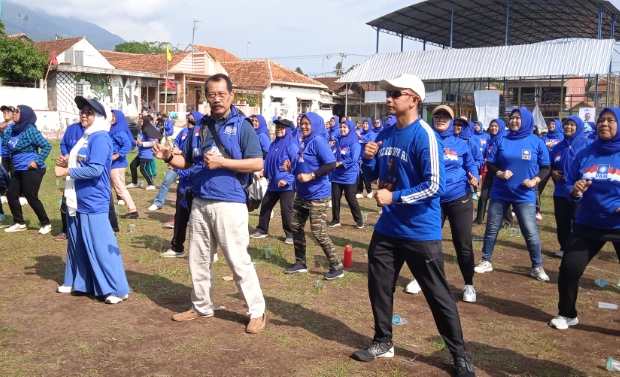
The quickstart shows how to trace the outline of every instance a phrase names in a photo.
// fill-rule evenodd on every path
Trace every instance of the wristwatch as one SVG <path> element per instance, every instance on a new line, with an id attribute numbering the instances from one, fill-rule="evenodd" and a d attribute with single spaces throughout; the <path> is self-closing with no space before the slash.
<path id="1" fill-rule="evenodd" d="M 174 157 L 174 156 L 172 153 L 168 159 L 163 159 L 163 161 L 167 164 L 171 162 L 171 161 Z"/>
<path id="2" fill-rule="evenodd" d="M 312 171 L 311 176 L 313 180 L 316 179 L 316 176 L 314 172 L 313 173 Z"/>

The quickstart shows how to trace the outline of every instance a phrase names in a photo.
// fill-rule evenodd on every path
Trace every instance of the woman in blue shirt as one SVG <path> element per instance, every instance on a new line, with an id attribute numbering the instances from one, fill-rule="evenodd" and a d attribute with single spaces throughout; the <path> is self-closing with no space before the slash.
<path id="1" fill-rule="evenodd" d="M 264 162 L 263 176 L 269 180 L 269 184 L 261 205 L 258 225 L 254 233 L 250 235 L 253 238 L 263 238 L 267 237 L 269 228 L 270 216 L 275 205 L 280 201 L 280 205 L 282 220 L 282 224 L 285 235 L 285 244 L 293 244 L 292 214 L 293 210 L 293 204 L 295 197 L 294 184 L 295 178 L 293 174 L 289 171 L 284 170 L 283 165 L 286 161 L 292 161 L 299 151 L 299 147 L 297 141 L 294 136 L 294 124 L 288 120 L 284 119 L 282 120 L 276 120 L 276 138 L 270 146 Z"/>
<path id="2" fill-rule="evenodd" d="M 542 138 L 542 139 L 550 153 L 550 161 L 553 161 L 553 156 L 551 156 L 551 152 L 552 148 L 564 139 L 564 131 L 562 126 L 562 122 L 558 119 L 550 119 L 548 126 L 548 131 Z M 540 198 L 548 182 L 552 175 L 549 175 L 539 183 L 537 187 L 536 220 L 542 220 L 541 207 L 541 202 Z"/>
<path id="3" fill-rule="evenodd" d="M 293 237 L 296 261 L 292 266 L 283 272 L 290 274 L 307 272 L 306 253 L 305 225 L 309 217 L 313 235 L 321 247 L 329 262 L 330 270 L 325 276 L 326 281 L 344 277 L 343 266 L 337 254 L 334 246 L 326 231 L 326 214 L 330 198 L 331 190 L 328 175 L 336 166 L 336 161 L 330 148 L 325 138 L 326 132 L 324 121 L 318 114 L 311 112 L 303 115 L 300 128 L 303 136 L 301 148 L 291 161 L 284 162 L 283 169 L 291 171 L 296 179 L 295 185 L 296 195 L 293 206 L 293 217 L 292 221 Z"/>
<path id="4" fill-rule="evenodd" d="M 112 110 L 111 128 L 109 132 L 113 145 L 113 150 L 111 170 L 111 183 L 116 195 L 120 197 L 126 205 L 128 210 L 127 214 L 121 216 L 121 218 L 138 218 L 137 208 L 126 186 L 125 178 L 125 174 L 128 164 L 126 156 L 133 148 L 133 137 L 125 119 L 124 113 L 118 110 Z"/>
<path id="5" fill-rule="evenodd" d="M 56 165 L 55 172 L 57 177 L 68 177 L 65 184 L 65 194 L 68 210 L 68 237 L 67 260 L 63 285 L 56 290 L 60 293 L 81 292 L 105 297 L 106 304 L 115 304 L 126 300 L 130 291 L 126 277 L 118 244 L 108 218 L 110 199 L 110 173 L 113 149 L 112 141 L 109 133 L 112 112 L 98 101 L 78 96 L 75 101 L 80 111 L 82 124 L 85 128 L 84 135 L 70 151 L 68 162 Z"/>
<path id="6" fill-rule="evenodd" d="M 2 147 L 8 149 L 14 170 L 13 176 L 7 190 L 7 199 L 13 218 L 14 224 L 4 230 L 7 232 L 25 231 L 27 228 L 23 216 L 22 208 L 19 198 L 20 194 L 24 196 L 39 219 L 40 225 L 39 234 L 46 234 L 51 232 L 51 224 L 43 205 L 39 199 L 38 194 L 43 177 L 46 172 L 45 161 L 52 148 L 50 144 L 43 136 L 35 125 L 37 117 L 32 108 L 20 104 L 14 112 L 14 124 L 8 127 L 2 135 Z"/>
<path id="7" fill-rule="evenodd" d="M 475 122 L 474 123 L 474 136 L 477 138 L 481 148 L 481 151 L 484 155 L 484 151 L 486 148 L 487 144 L 491 138 L 491 137 L 488 133 L 484 131 L 482 123 L 483 122 L 477 121 Z"/>
<path id="8" fill-rule="evenodd" d="M 269 149 L 271 143 L 269 129 L 267 123 L 263 116 L 255 114 L 251 116 L 252 124 L 259 138 L 259 140 L 263 154 L 264 159 Z"/>
<path id="9" fill-rule="evenodd" d="M 596 128 L 598 139 L 578 152 L 568 167 L 568 171 L 564 174 L 568 193 L 566 197 L 570 200 L 579 203 L 578 209 L 573 230 L 566 246 L 560 268 L 558 283 L 559 300 L 558 307 L 558 316 L 548 323 L 552 328 L 565 329 L 578 324 L 576 305 L 580 279 L 589 263 L 608 241 L 615 242 L 620 241 L 620 134 L 617 129 L 620 116 L 620 108 L 606 108 L 600 114 Z M 620 253 L 616 247 L 616 252 L 619 258 Z"/>
<path id="10" fill-rule="evenodd" d="M 141 119 L 142 124 L 141 129 L 136 142 L 138 147 L 138 153 L 130 165 L 132 183 L 126 186 L 128 188 L 136 188 L 140 187 L 137 180 L 137 168 L 140 167 L 140 171 L 142 175 L 146 180 L 148 185 L 145 190 L 156 190 L 151 173 L 147 167 L 153 160 L 152 147 L 159 142 L 157 141 L 161 136 L 155 127 L 150 122 L 151 118 L 147 116 Z"/>
<path id="11" fill-rule="evenodd" d="M 497 237 L 505 211 L 511 203 L 525 239 L 532 264 L 531 276 L 538 280 L 549 282 L 549 278 L 542 267 L 542 258 L 540 240 L 536 223 L 536 186 L 550 171 L 549 153 L 542 140 L 532 133 L 534 125 L 534 119 L 532 113 L 525 108 L 514 109 L 510 116 L 509 134 L 495 144 L 487 159 L 488 174 L 496 176 L 491 189 L 488 216 L 482 253 L 483 257 L 474 270 L 478 273 L 489 272 L 493 270 L 491 259 Z"/>
<path id="12" fill-rule="evenodd" d="M 343 192 L 352 214 L 353 218 L 356 223 L 355 228 L 362 229 L 364 225 L 359 204 L 356 198 L 357 181 L 360 169 L 359 162 L 361 155 L 361 149 L 358 136 L 355 132 L 355 124 L 351 121 L 347 120 L 340 123 L 340 136 L 337 140 L 332 148 L 333 153 L 336 160 L 336 168 L 330 174 L 332 205 L 332 221 L 328 223 L 328 227 L 333 227 L 340 226 L 340 203 Z"/>
<path id="13" fill-rule="evenodd" d="M 371 129 L 372 122 L 370 118 L 363 119 L 361 130 L 358 134 L 359 136 L 360 147 L 363 152 L 365 146 L 369 141 L 374 142 L 376 138 L 377 134 Z M 372 198 L 372 191 L 371 182 L 367 181 L 363 175 L 360 169 L 358 180 L 358 184 L 356 192 L 356 198 L 364 198 L 363 192 L 365 187 L 367 194 L 367 198 Z M 361 165 L 361 158 L 360 163 Z"/>
<path id="14" fill-rule="evenodd" d="M 0 109 L 2 113 L 4 118 L 4 122 L 0 123 L 0 141 L 1 139 L 2 135 L 8 126 L 14 125 L 13 116 L 14 118 L 15 107 L 3 105 Z M 2 143 L 0 142 L 0 157 L 2 161 L 2 165 L 8 175 L 11 176 L 13 175 L 13 169 L 10 157 L 10 152 L 8 148 L 2 147 Z M 6 219 L 2 205 L 0 201 L 0 223 L 6 221 Z M 6 227 L 9 225 L 0 224 L 0 228 Z"/>

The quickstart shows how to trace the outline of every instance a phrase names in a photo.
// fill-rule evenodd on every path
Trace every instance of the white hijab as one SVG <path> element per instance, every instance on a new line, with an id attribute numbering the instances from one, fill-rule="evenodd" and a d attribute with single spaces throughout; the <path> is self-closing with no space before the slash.
<path id="1" fill-rule="evenodd" d="M 95 113 L 95 121 L 91 126 L 85 129 L 83 136 L 75 145 L 70 152 L 68 165 L 69 169 L 78 167 L 77 162 L 77 158 L 78 152 L 83 146 L 91 135 L 96 132 L 109 132 L 111 125 L 111 121 L 112 113 L 108 106 L 103 104 L 106 113 L 106 117 L 96 112 Z M 68 214 L 73 217 L 76 215 L 77 207 L 77 195 L 75 189 L 75 180 L 69 176 L 66 179 L 66 180 L 64 193 L 68 210 Z"/>

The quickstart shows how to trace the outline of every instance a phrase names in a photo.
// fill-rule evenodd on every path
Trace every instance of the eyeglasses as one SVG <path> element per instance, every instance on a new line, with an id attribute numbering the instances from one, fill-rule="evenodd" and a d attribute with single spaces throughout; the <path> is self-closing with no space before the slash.
<path id="1" fill-rule="evenodd" d="M 436 121 L 446 121 L 452 119 L 450 116 L 451 115 L 436 114 L 438 115 L 433 115 L 433 119 Z"/>
<path id="2" fill-rule="evenodd" d="M 213 100 L 217 97 L 215 96 L 219 97 L 220 100 L 222 100 L 227 96 L 228 92 L 220 92 L 216 93 L 207 93 L 207 99 L 212 100 Z"/>
<path id="3" fill-rule="evenodd" d="M 94 115 L 95 113 L 95 111 L 91 109 L 87 110 L 80 110 L 80 114 L 83 115 L 88 115 L 86 116 Z"/>
<path id="4" fill-rule="evenodd" d="M 403 92 L 399 90 L 388 90 L 390 91 L 386 91 L 386 99 L 391 97 L 391 98 L 395 99 L 399 98 L 403 95 L 409 95 L 407 96 L 417 97 L 415 94 L 406 92 Z"/>
<path id="5" fill-rule="evenodd" d="M 453 126 L 456 127 L 463 127 L 463 123 L 459 121 L 455 121 L 454 123 L 453 121 Z"/>

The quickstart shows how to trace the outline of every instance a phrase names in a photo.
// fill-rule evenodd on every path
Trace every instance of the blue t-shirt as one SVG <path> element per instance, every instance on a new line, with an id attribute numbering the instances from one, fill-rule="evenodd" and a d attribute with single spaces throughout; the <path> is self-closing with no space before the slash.
<path id="1" fill-rule="evenodd" d="M 271 140 L 270 140 L 269 136 L 264 133 L 258 133 L 258 138 L 260 143 L 261 149 L 263 153 L 267 153 L 271 144 Z"/>
<path id="2" fill-rule="evenodd" d="M 293 162 L 292 172 L 295 177 L 302 173 L 311 173 L 317 170 L 324 165 L 337 162 L 326 140 L 319 135 L 311 140 L 308 145 L 301 149 L 297 155 L 296 161 Z M 295 183 L 295 189 L 298 196 L 305 200 L 317 200 L 331 197 L 331 186 L 327 175 L 308 181 L 310 182 L 303 183 L 298 180 Z"/>
<path id="3" fill-rule="evenodd" d="M 340 148 L 336 145 L 332 146 L 332 151 L 337 161 L 342 162 L 342 165 L 333 170 L 330 174 L 330 181 L 334 183 L 345 184 L 352 184 L 356 183 L 358 178 L 360 169 L 359 166 L 359 160 L 361 156 L 362 149 L 360 143 L 354 143 L 347 147 Z M 339 152 L 340 156 L 336 156 Z"/>
<path id="4" fill-rule="evenodd" d="M 438 134 L 423 120 L 418 119 L 405 128 L 389 127 L 378 134 L 376 140 L 382 142 L 378 152 L 372 160 L 362 159 L 362 171 L 368 181 L 379 179 L 383 182 L 396 182 L 393 188 L 393 204 L 382 207 L 382 213 L 375 228 L 380 233 L 390 237 L 414 241 L 442 240 L 440 198 L 445 192 L 445 168 L 442 150 L 443 146 Z"/>
<path id="5" fill-rule="evenodd" d="M 70 153 L 71 150 L 82 136 L 83 136 L 85 128 L 83 127 L 81 123 L 74 123 L 67 128 L 61 140 L 60 147 L 62 155 L 66 155 Z"/>
<path id="6" fill-rule="evenodd" d="M 152 146 L 146 147 L 141 146 L 143 145 L 138 145 L 138 157 L 141 159 L 153 159 Z M 138 134 L 138 140 L 142 142 L 143 143 L 151 143 L 155 141 L 155 139 L 147 137 L 144 133 L 142 133 L 142 132 Z"/>
<path id="7" fill-rule="evenodd" d="M 0 143 L 0 157 L 5 158 L 10 158 L 10 152 L 8 147 L 3 147 L 1 141 Z M 5 127 L 5 131 L 14 125 L 15 124 L 14 122 L 9 124 L 8 125 L 6 129 Z M 4 132 L 4 130 L 1 134 L 0 132 L 0 137 Z"/>
<path id="8" fill-rule="evenodd" d="M 493 148 L 489 153 L 487 161 L 498 166 L 501 171 L 510 170 L 514 175 L 508 179 L 494 179 L 490 194 L 490 198 L 517 203 L 536 203 L 536 198 L 535 187 L 531 188 L 526 187 L 521 183 L 526 179 L 533 179 L 538 173 L 541 167 L 550 165 L 549 157 L 549 153 L 542 139 L 533 134 L 521 139 L 510 140 L 506 137 L 501 139 L 494 144 Z"/>
<path id="9" fill-rule="evenodd" d="M 443 140 L 443 149 L 446 179 L 445 193 L 441 198 L 441 203 L 447 203 L 462 197 L 470 192 L 470 187 L 468 173 L 479 179 L 479 173 L 472 157 L 471 151 L 468 145 L 464 140 L 454 136 L 451 136 Z"/>
<path id="10" fill-rule="evenodd" d="M 75 180 L 75 188 L 77 196 L 78 206 L 78 212 L 88 214 L 95 214 L 108 213 L 109 209 L 110 191 L 110 175 L 112 152 L 112 141 L 108 133 L 104 131 L 96 132 L 89 136 L 83 147 L 78 151 L 77 160 L 78 168 L 93 167 L 101 171 L 101 176 Z M 72 173 L 71 178 L 78 178 Z"/>
<path id="11" fill-rule="evenodd" d="M 113 160 L 111 168 L 114 169 L 126 167 L 128 166 L 128 162 L 126 156 L 131 151 L 132 147 L 132 140 L 126 132 L 119 132 L 110 137 L 113 143 L 113 154 L 119 154 L 119 157 L 115 160 Z"/>
<path id="12" fill-rule="evenodd" d="M 33 152 L 21 153 L 13 154 L 16 146 L 23 132 L 15 136 L 12 134 L 8 142 L 7 148 L 9 152 L 12 156 L 12 163 L 13 161 L 15 171 L 23 171 L 28 170 L 29 163 L 33 161 L 37 158 L 38 154 Z M 43 165 L 38 168 L 45 168 L 45 165 Z"/>

